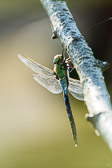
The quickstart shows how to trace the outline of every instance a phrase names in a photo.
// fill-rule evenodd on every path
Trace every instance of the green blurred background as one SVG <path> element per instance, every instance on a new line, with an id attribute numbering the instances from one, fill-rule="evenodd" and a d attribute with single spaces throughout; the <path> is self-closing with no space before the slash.
<path id="1" fill-rule="evenodd" d="M 40 3 L 38 0 L 0 0 L 0 75 L 1 79 L 0 84 L 0 168 L 63 168 L 61 167 L 68 168 L 112 168 L 112 156 L 107 146 L 103 141 L 101 137 L 97 137 L 91 125 L 85 119 L 85 115 L 87 111 L 85 104 L 76 100 L 70 95 L 70 100 L 73 113 L 74 114 L 77 127 L 79 148 L 74 148 L 74 143 L 72 138 L 62 95 L 53 95 L 38 84 L 32 79 L 32 71 L 29 69 L 18 59 L 17 54 L 20 53 L 25 54 L 37 62 L 46 66 L 52 69 L 53 65 L 52 61 L 55 54 L 61 53 L 61 46 L 59 42 L 51 39 L 51 28 L 50 21 Z M 90 27 L 112 16 L 112 1 L 107 0 L 99 1 L 74 0 L 70 1 L 68 0 L 67 3 L 73 15 L 82 34 L 83 34 L 89 45 L 93 49 L 96 58 L 107 61 L 111 63 L 112 61 L 112 20 L 95 27 Z M 109 92 L 112 93 L 111 87 L 112 75 L 112 65 L 109 70 L 104 74 Z"/>

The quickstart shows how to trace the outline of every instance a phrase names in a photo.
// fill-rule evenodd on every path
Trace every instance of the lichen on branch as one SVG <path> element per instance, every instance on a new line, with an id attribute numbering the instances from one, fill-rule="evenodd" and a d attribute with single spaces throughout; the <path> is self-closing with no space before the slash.
<path id="1" fill-rule="evenodd" d="M 111 150 L 112 150 L 112 107 L 110 101 L 110 97 L 105 84 L 103 75 L 103 71 L 108 68 L 109 64 L 107 62 L 103 62 L 95 59 L 95 58 L 91 49 L 86 42 L 84 38 L 77 27 L 75 21 L 66 4 L 64 1 L 63 1 L 41 0 L 40 1 L 45 9 L 51 21 L 53 28 L 54 32 L 53 34 L 53 38 L 57 38 L 59 39 L 66 50 L 79 76 L 83 91 L 84 95 L 84 99 L 88 109 L 89 113 L 87 119 L 91 122 L 94 127 L 99 133 L 103 138 L 108 145 Z"/>

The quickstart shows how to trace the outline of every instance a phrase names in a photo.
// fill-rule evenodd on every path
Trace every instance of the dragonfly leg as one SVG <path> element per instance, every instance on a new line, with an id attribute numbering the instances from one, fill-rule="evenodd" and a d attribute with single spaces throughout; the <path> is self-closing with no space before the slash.
<path id="1" fill-rule="evenodd" d="M 74 67 L 70 58 L 67 58 L 65 61 L 68 72 L 71 73 L 74 69 Z"/>

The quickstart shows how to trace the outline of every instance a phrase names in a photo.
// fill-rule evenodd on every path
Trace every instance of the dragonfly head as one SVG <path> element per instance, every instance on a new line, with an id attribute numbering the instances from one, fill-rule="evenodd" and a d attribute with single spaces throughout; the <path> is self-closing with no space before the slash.
<path id="1" fill-rule="evenodd" d="M 63 61 L 63 56 L 61 55 L 56 55 L 55 57 L 54 55 L 53 63 L 56 64 L 57 64 Z"/>

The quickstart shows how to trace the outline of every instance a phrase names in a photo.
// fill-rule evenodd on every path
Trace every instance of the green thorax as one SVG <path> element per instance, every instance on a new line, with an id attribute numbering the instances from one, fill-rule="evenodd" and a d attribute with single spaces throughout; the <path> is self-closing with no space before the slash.
<path id="1" fill-rule="evenodd" d="M 60 63 L 54 65 L 54 71 L 59 78 L 60 79 L 65 78 L 63 77 L 67 75 L 65 68 L 63 64 L 58 64 Z"/>
<path id="2" fill-rule="evenodd" d="M 63 60 L 63 59 L 62 55 L 56 55 L 54 58 L 53 62 L 54 64 L 54 71 L 59 79 L 62 80 L 60 79 L 64 78 L 64 76 L 67 76 L 66 66 Z"/>
<path id="3" fill-rule="evenodd" d="M 61 83 L 65 84 L 64 85 L 64 86 L 68 86 L 68 82 L 67 75 L 66 65 L 64 61 L 63 62 L 63 58 L 62 55 L 56 55 L 54 58 L 53 62 L 54 64 L 54 71 L 58 78 L 60 79 Z"/>

